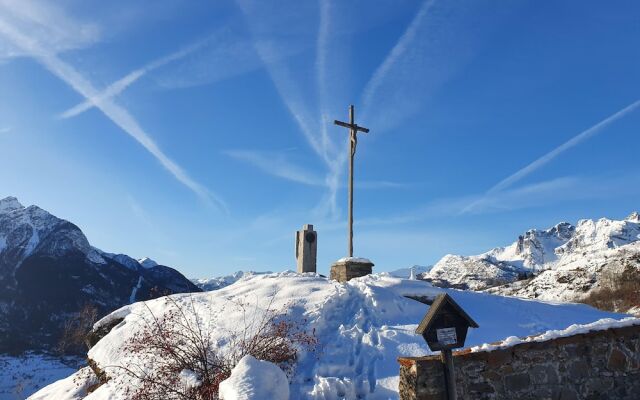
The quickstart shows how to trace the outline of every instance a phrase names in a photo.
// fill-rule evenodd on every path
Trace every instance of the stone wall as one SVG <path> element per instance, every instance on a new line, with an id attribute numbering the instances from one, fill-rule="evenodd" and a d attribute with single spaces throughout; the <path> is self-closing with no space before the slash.
<path id="1" fill-rule="evenodd" d="M 471 352 L 467 350 L 454 353 L 454 360 L 458 399 L 640 399 L 640 325 L 636 325 L 591 332 L 539 342 L 533 341 L 491 351 Z M 398 359 L 400 366 L 400 398 L 404 400 L 425 400 L 446 399 L 444 377 L 440 356 L 423 357 L 402 357 Z"/>

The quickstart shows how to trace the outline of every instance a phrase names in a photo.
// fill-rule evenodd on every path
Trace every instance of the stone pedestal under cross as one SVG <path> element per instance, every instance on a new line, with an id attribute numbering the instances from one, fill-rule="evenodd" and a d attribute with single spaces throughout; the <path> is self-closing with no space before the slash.
<path id="1" fill-rule="evenodd" d="M 370 260 L 362 258 L 347 257 L 336 261 L 332 266 L 330 272 L 330 279 L 342 282 L 346 282 L 354 278 L 365 276 L 372 273 L 372 268 L 374 265 Z"/>

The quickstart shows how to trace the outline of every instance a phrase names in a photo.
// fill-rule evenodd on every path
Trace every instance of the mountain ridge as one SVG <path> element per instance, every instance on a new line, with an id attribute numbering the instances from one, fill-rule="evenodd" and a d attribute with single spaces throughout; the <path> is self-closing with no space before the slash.
<path id="1" fill-rule="evenodd" d="M 545 230 L 531 229 L 520 235 L 516 241 L 507 246 L 494 248 L 484 253 L 470 256 L 447 254 L 427 273 L 422 276 L 440 286 L 450 286 L 466 289 L 479 290 L 528 278 L 545 270 L 554 269 L 561 266 L 569 259 L 577 254 L 589 255 L 609 249 L 617 248 L 640 240 L 640 216 L 635 212 L 623 220 L 616 220 L 601 218 L 597 220 L 580 219 L 575 226 L 567 222 L 562 222 Z"/>
<path id="2" fill-rule="evenodd" d="M 431 270 L 421 276 L 436 286 L 475 290 L 510 296 L 556 301 L 574 301 L 592 303 L 596 295 L 608 291 L 611 301 L 599 301 L 599 306 L 612 311 L 640 313 L 640 305 L 634 308 L 628 301 L 638 295 L 638 288 L 632 285 L 640 285 L 640 215 L 635 211 L 622 221 L 605 218 L 579 220 L 575 226 L 564 222 L 545 230 L 529 230 L 510 245 L 496 248 L 475 256 L 445 255 Z M 628 282 L 623 283 L 623 275 Z"/>
<path id="3" fill-rule="evenodd" d="M 127 255 L 108 253 L 93 247 L 79 227 L 68 221 L 57 217 L 35 205 L 25 207 L 14 197 L 0 198 L 0 352 L 24 350 L 47 350 L 55 346 L 61 335 L 65 322 L 88 304 L 96 308 L 99 315 L 103 315 L 117 308 L 135 301 L 144 300 L 171 293 L 201 291 L 175 269 L 160 265 L 144 265 Z"/>

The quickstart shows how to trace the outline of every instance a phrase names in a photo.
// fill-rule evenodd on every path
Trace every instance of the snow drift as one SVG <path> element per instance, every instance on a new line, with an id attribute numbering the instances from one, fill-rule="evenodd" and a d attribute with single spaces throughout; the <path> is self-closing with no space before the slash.
<path id="1" fill-rule="evenodd" d="M 219 397 L 223 400 L 259 400 L 263 399 L 280 400 L 289 400 L 289 383 L 287 377 L 279 367 L 269 362 L 258 360 L 249 355 L 241 359 L 237 366 L 233 370 L 231 376 L 220 384 L 220 390 Z"/>
<path id="2" fill-rule="evenodd" d="M 316 275 L 287 272 L 253 276 L 214 292 L 172 295 L 170 300 L 194 309 L 203 328 L 207 329 L 220 349 L 228 345 L 228 332 L 246 323 L 247 314 L 234 311 L 233 303 L 240 302 L 253 305 L 254 319 L 270 308 L 285 309 L 289 317 L 298 321 L 315 334 L 320 344 L 314 353 L 300 353 L 289 384 L 291 398 L 328 399 L 352 398 L 385 399 L 398 397 L 398 356 L 417 356 L 431 354 L 422 338 L 413 332 L 428 309 L 428 305 L 405 296 L 410 296 L 427 302 L 439 293 L 448 292 L 481 326 L 468 332 L 467 346 L 476 346 L 497 341 L 510 336 L 526 336 L 565 328 L 572 324 L 587 324 L 604 318 L 621 319 L 623 315 L 599 311 L 585 305 L 552 303 L 497 296 L 489 294 L 436 288 L 423 281 L 394 278 L 386 274 L 372 275 L 341 284 Z M 65 397 L 55 397 L 61 399 L 125 399 L 127 390 L 136 384 L 118 367 L 139 364 L 135 354 L 124 351 L 125 343 L 139 331 L 146 315 L 150 312 L 159 317 L 167 310 L 167 299 L 157 299 L 123 307 L 98 322 L 95 328 L 116 324 L 87 354 L 96 369 L 104 372 L 111 379 L 86 396 L 70 389 L 63 392 L 60 381 L 42 390 L 31 399 L 45 398 L 54 389 L 59 393 L 70 393 Z M 82 387 L 84 381 L 96 378 L 78 373 L 71 380 Z M 209 324 L 213 317 L 216 324 Z"/>

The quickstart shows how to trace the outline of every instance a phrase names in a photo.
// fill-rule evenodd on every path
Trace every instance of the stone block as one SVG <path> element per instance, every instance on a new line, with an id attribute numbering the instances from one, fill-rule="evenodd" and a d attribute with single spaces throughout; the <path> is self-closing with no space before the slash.
<path id="1" fill-rule="evenodd" d="M 492 393 L 495 393 L 495 389 L 489 384 L 485 382 L 480 382 L 476 383 L 472 383 L 468 385 L 468 390 L 470 394 Z"/>
<path id="2" fill-rule="evenodd" d="M 587 354 L 589 350 L 588 346 L 584 343 L 578 343 L 574 344 L 568 345 L 565 348 L 566 353 L 571 357 L 575 357 L 579 358 L 583 357 Z"/>
<path id="3" fill-rule="evenodd" d="M 526 390 L 531 384 L 530 377 L 528 373 L 519 373 L 517 374 L 509 375 L 505 377 L 505 387 L 508 391 L 513 392 L 517 392 Z"/>
<path id="4" fill-rule="evenodd" d="M 579 397 L 576 392 L 572 389 L 565 387 L 561 389 L 559 397 L 559 400 L 577 400 L 580 398 Z"/>
<path id="5" fill-rule="evenodd" d="M 589 364 L 584 360 L 578 360 L 570 365 L 568 369 L 569 379 L 576 381 L 584 378 L 589 375 L 590 368 Z"/>
<path id="6" fill-rule="evenodd" d="M 330 279 L 344 283 L 354 278 L 365 276 L 371 274 L 374 264 L 370 261 L 366 259 L 356 258 L 344 258 L 336 262 L 331 266 L 330 275 Z"/>
<path id="7" fill-rule="evenodd" d="M 497 368 L 503 365 L 511 362 L 512 355 L 510 350 L 496 350 L 488 354 L 487 363 L 490 368 Z"/>
<path id="8" fill-rule="evenodd" d="M 555 368 L 549 365 L 537 365 L 530 369 L 530 373 L 532 381 L 537 384 L 555 384 L 559 383 L 559 379 L 558 374 Z"/>
<path id="9" fill-rule="evenodd" d="M 627 359 L 626 355 L 623 352 L 616 348 L 612 349 L 612 350 L 607 363 L 607 368 L 612 371 L 623 371 L 626 369 Z"/>

